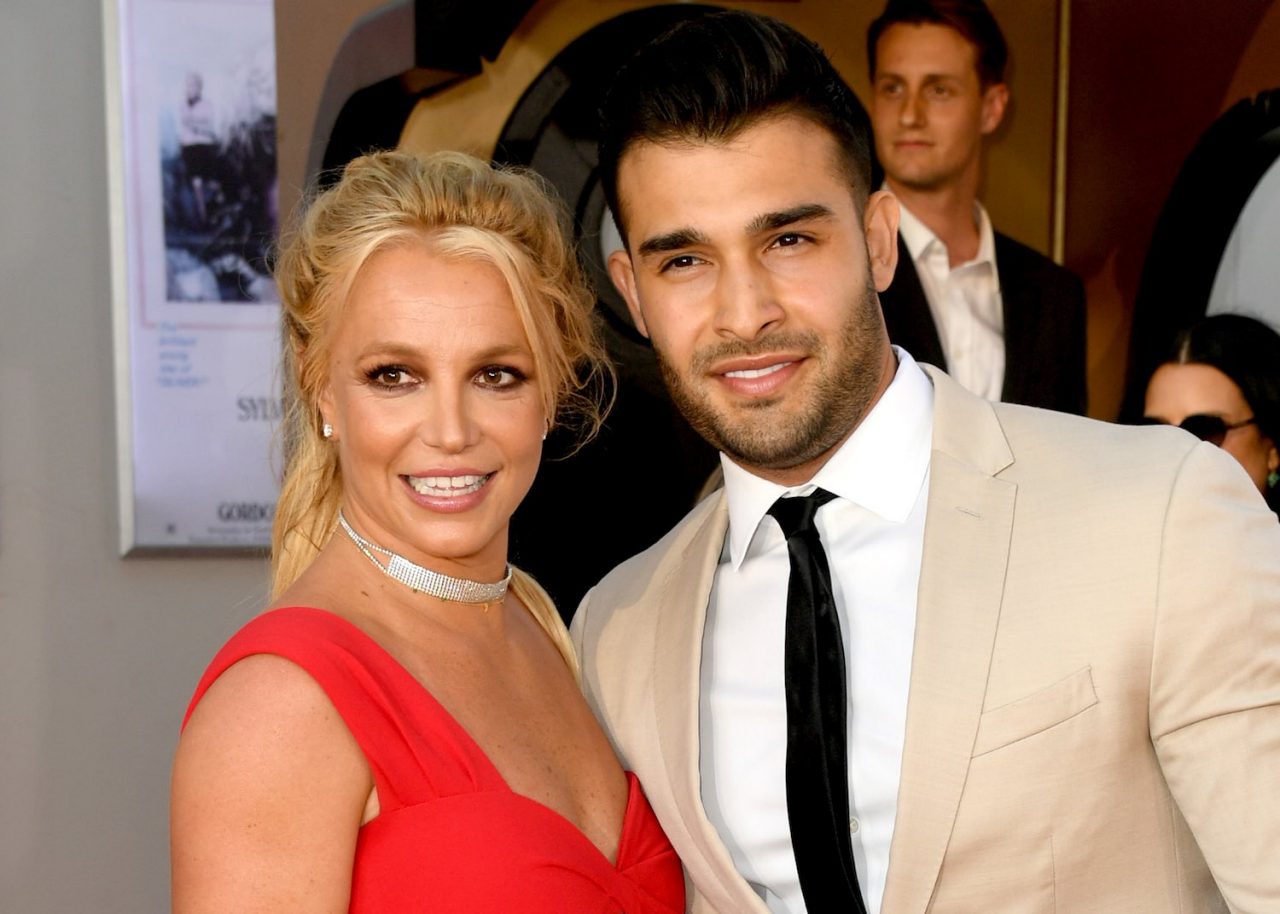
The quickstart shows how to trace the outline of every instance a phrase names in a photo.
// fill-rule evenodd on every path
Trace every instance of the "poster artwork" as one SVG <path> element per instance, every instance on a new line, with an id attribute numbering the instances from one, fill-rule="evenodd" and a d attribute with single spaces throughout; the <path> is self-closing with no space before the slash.
<path id="1" fill-rule="evenodd" d="M 117 0 L 123 207 L 125 302 L 116 304 L 127 316 L 127 342 L 117 344 L 128 370 L 128 397 L 121 399 L 122 431 L 122 548 L 260 547 L 268 544 L 277 491 L 272 442 L 281 411 L 274 367 L 278 359 L 278 295 L 268 267 L 278 227 L 276 153 L 276 91 L 272 0 Z"/>

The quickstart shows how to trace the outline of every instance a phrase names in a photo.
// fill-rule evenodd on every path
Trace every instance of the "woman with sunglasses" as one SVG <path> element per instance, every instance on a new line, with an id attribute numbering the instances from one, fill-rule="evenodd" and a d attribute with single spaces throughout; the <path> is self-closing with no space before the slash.
<path id="1" fill-rule="evenodd" d="M 1164 363 L 1152 374 L 1146 389 L 1144 416 L 1145 422 L 1176 425 L 1226 450 L 1243 466 L 1273 509 L 1280 512 L 1280 449 L 1280 336 L 1264 322 L 1240 314 L 1218 314 L 1201 320 L 1178 334 Z"/>

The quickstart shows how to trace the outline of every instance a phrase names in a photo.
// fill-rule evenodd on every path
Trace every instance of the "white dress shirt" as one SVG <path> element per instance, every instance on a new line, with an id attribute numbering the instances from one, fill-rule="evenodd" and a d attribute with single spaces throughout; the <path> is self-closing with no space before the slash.
<path id="1" fill-rule="evenodd" d="M 900 776 L 928 486 L 933 404 L 932 385 L 911 357 L 898 348 L 898 367 L 893 381 L 864 421 L 807 485 L 788 489 L 756 477 L 722 456 L 729 515 L 728 533 L 710 598 L 701 665 L 700 724 L 701 795 L 709 819 L 724 839 L 736 866 L 776 914 L 806 912 L 790 840 L 785 788 L 786 722 L 784 652 L 789 557 L 784 535 L 767 510 L 783 493 L 806 494 L 817 486 L 839 496 L 820 510 L 815 520 L 833 575 L 833 590 L 842 630 L 847 675 L 848 777 L 854 857 L 868 914 L 879 914 L 884 891 Z"/>
<path id="2" fill-rule="evenodd" d="M 974 259 L 952 269 L 946 245 L 905 207 L 901 207 L 900 232 L 913 261 L 931 311 L 947 362 L 946 369 L 955 380 L 971 392 L 990 400 L 1000 400 L 1005 372 L 1003 309 L 995 255 L 994 234 L 988 214 L 980 204 L 975 203 L 974 213 L 979 232 L 979 248 Z"/>

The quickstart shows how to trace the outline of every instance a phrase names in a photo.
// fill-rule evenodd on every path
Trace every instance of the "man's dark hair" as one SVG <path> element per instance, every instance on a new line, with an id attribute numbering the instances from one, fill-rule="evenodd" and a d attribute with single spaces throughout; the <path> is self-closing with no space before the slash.
<path id="1" fill-rule="evenodd" d="M 867 35 L 867 52 L 871 80 L 875 80 L 877 59 L 876 48 L 879 38 L 888 27 L 895 24 L 935 24 L 950 28 L 958 33 L 975 47 L 976 70 L 983 88 L 1003 82 L 1008 56 L 1008 47 L 998 24 L 983 0 L 888 0 L 883 12 L 870 26 Z"/>
<path id="2" fill-rule="evenodd" d="M 635 144 L 689 141 L 723 143 L 766 118 L 790 113 L 805 117 L 828 130 L 836 140 L 855 200 L 861 208 L 870 187 L 870 127 L 867 112 L 818 45 L 789 26 L 766 16 L 739 11 L 721 11 L 683 21 L 638 51 L 619 71 L 602 104 L 599 149 L 599 171 L 604 193 L 625 240 L 626 234 L 617 194 L 617 168 L 622 155 Z"/>

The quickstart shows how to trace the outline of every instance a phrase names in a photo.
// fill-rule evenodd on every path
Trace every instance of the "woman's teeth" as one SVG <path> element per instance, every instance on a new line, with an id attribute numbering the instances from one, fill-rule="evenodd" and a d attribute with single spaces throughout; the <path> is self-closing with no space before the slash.
<path id="1" fill-rule="evenodd" d="M 420 495 L 436 497 L 457 497 L 475 492 L 486 483 L 492 474 L 482 475 L 407 477 L 409 484 Z"/>

